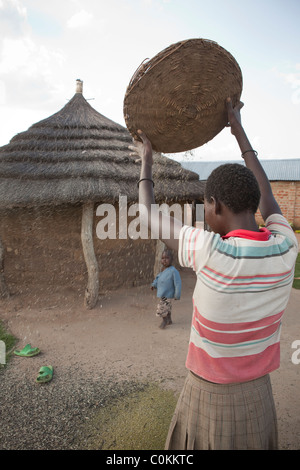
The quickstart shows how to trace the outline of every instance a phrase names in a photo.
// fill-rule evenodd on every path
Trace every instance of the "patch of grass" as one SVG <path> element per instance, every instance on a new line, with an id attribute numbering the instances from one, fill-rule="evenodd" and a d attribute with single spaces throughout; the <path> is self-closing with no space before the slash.
<path id="1" fill-rule="evenodd" d="M 298 289 L 300 289 L 300 279 L 296 279 L 299 278 L 300 278 L 300 253 L 299 253 L 296 260 L 295 271 L 294 277 L 293 288 Z"/>
<path id="2" fill-rule="evenodd" d="M 293 284 L 293 288 L 298 289 L 300 289 L 300 279 L 294 279 Z"/>
<path id="3" fill-rule="evenodd" d="M 300 277 L 300 254 L 299 252 L 296 260 L 295 271 L 295 277 Z"/>
<path id="4" fill-rule="evenodd" d="M 163 450 L 167 434 L 177 401 L 177 399 L 172 391 L 168 390 L 164 390 L 155 384 L 151 384 L 146 386 L 143 390 L 133 392 L 119 399 L 115 400 L 109 405 L 97 410 L 91 419 L 89 420 L 88 427 L 84 432 L 89 435 L 88 441 L 85 446 L 90 450 Z"/>
<path id="5" fill-rule="evenodd" d="M 6 362 L 8 361 L 11 355 L 13 349 L 17 341 L 17 339 L 11 334 L 7 332 L 4 326 L 2 321 L 0 319 L 0 341 L 2 341 L 5 343 L 6 355 Z M 2 366 L 0 363 L 0 367 Z"/>

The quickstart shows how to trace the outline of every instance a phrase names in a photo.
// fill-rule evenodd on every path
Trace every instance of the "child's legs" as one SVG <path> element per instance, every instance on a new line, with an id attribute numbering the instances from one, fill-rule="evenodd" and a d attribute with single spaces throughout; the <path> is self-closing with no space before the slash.
<path id="1" fill-rule="evenodd" d="M 165 318 L 169 315 L 170 317 L 172 308 L 171 300 L 164 297 L 162 298 L 161 298 L 157 306 L 157 311 L 156 315 L 160 317 Z"/>
<path id="2" fill-rule="evenodd" d="M 161 298 L 157 307 L 157 311 L 156 315 L 162 318 L 162 323 L 160 324 L 160 328 L 163 329 L 168 325 L 172 324 L 171 315 L 172 305 L 171 300 L 166 298 Z"/>

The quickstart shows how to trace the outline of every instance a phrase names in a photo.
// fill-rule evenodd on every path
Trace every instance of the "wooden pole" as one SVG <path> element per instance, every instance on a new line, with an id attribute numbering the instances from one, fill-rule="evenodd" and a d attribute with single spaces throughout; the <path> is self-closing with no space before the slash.
<path id="1" fill-rule="evenodd" d="M 86 263 L 88 275 L 88 280 L 86 289 L 85 294 L 85 306 L 90 309 L 94 308 L 97 302 L 99 293 L 99 270 L 97 261 L 94 249 L 93 238 L 93 225 L 94 203 L 88 203 L 83 204 L 82 218 L 81 237 L 83 249 L 84 258 Z"/>

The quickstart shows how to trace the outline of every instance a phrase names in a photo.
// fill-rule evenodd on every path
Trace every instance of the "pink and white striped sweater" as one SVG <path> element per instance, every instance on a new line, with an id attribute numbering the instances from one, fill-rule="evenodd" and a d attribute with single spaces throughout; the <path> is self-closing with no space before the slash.
<path id="1" fill-rule="evenodd" d="M 298 251 L 296 237 L 284 217 L 278 214 L 274 214 L 266 220 L 266 227 L 259 232 L 240 230 L 231 232 L 224 237 L 214 233 L 186 226 L 181 229 L 178 255 L 180 264 L 185 267 L 191 267 L 198 276 L 193 296 L 193 317 L 186 365 L 191 371 L 205 379 L 217 383 L 232 383 L 248 381 L 264 375 L 278 368 L 280 363 L 280 343 L 281 319 L 287 305 L 293 281 L 294 266 Z"/>

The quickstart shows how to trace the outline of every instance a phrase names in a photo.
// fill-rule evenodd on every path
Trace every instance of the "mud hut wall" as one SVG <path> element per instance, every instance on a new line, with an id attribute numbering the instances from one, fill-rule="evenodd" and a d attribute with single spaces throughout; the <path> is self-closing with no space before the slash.
<path id="1" fill-rule="evenodd" d="M 82 209 L 81 205 L 59 207 L 19 208 L 5 211 L 1 211 L 0 235 L 5 249 L 4 268 L 6 283 L 11 292 L 17 292 L 41 288 L 49 291 L 56 290 L 63 287 L 81 290 L 85 288 L 87 280 L 87 271 L 83 255 L 81 240 L 81 223 Z M 152 240 L 111 239 L 101 240 L 97 237 L 95 227 L 94 232 L 94 247 L 99 266 L 100 291 L 114 289 L 120 286 L 130 286 L 143 284 L 152 280 L 156 241 Z M 95 215 L 95 226 L 98 219 Z"/>

